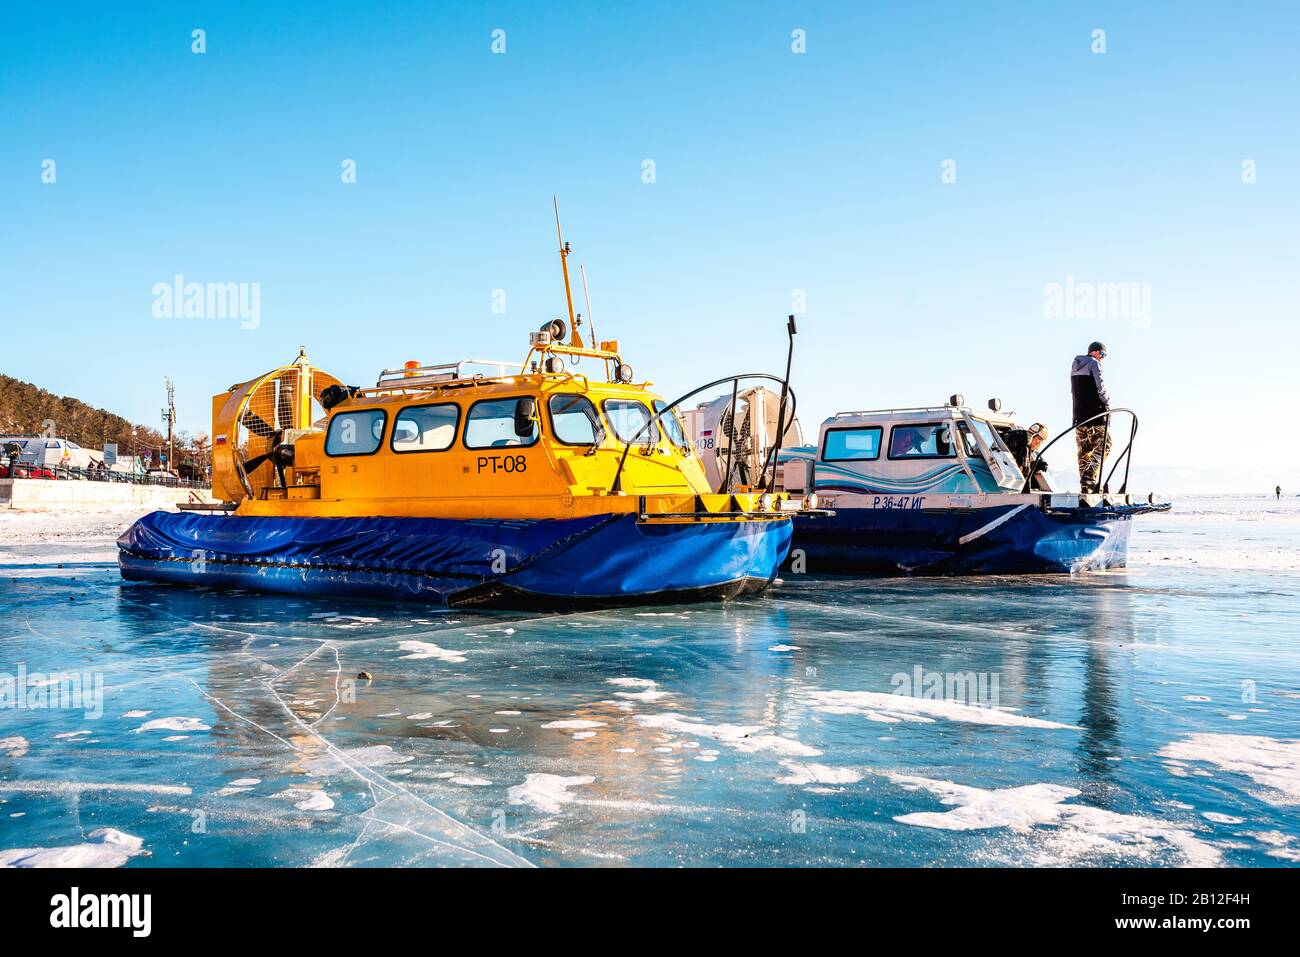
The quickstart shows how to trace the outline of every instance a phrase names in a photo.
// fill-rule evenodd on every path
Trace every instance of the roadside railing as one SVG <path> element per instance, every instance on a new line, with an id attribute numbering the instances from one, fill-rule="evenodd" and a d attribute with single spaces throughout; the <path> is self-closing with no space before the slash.
<path id="1" fill-rule="evenodd" d="M 188 479 L 166 474 L 138 474 L 118 472 L 110 469 L 87 469 L 65 466 L 46 466 L 22 461 L 0 465 L 0 478 L 11 478 L 41 480 L 88 481 L 182 488 L 208 488 L 211 484 L 205 480 Z M 0 464 L 5 461 L 0 457 Z"/>

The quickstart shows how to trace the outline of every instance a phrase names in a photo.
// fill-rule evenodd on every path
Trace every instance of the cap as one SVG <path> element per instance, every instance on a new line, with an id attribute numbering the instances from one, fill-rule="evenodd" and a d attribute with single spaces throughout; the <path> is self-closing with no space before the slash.
<path id="1" fill-rule="evenodd" d="M 1087 351 L 1090 353 L 1094 351 L 1106 352 L 1107 350 L 1105 344 L 1099 341 L 1093 341 L 1089 346 Z"/>

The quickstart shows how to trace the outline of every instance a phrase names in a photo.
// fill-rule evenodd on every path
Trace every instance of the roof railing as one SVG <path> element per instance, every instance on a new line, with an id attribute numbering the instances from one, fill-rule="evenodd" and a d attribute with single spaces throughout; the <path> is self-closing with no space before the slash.
<path id="1" fill-rule="evenodd" d="M 951 412 L 960 411 L 964 407 L 947 405 L 941 406 L 887 408 L 867 410 L 857 410 L 838 412 L 834 414 L 833 418 L 849 416 L 891 413 L 943 412 Z"/>
<path id="2" fill-rule="evenodd" d="M 458 382 L 506 378 L 518 374 L 519 363 L 499 360 L 463 359 L 458 361 L 405 368 L 386 369 L 381 372 L 375 385 L 375 390 L 393 390 L 418 389 Z M 466 370 L 473 367 L 491 370 L 492 375 L 481 371 L 467 374 Z"/>

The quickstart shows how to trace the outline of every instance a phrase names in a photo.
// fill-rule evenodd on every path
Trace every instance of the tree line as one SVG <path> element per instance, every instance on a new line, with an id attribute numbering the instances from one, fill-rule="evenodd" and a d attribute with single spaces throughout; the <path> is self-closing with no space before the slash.
<path id="1" fill-rule="evenodd" d="M 116 443 L 120 460 L 134 454 L 147 458 L 155 466 L 160 466 L 167 447 L 166 434 L 157 428 L 132 423 L 123 417 L 102 409 L 93 407 L 75 398 L 57 395 L 30 383 L 0 373 L 0 435 L 48 435 L 69 439 L 87 449 L 102 450 L 105 443 Z M 179 430 L 174 436 L 175 466 L 182 476 L 199 477 L 209 464 L 210 444 L 207 432 L 191 433 Z"/>

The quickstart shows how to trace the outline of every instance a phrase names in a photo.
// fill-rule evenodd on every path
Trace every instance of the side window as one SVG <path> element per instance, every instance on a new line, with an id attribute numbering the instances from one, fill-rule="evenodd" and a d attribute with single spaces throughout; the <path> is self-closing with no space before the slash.
<path id="1" fill-rule="evenodd" d="M 603 430 L 599 415 L 591 401 L 584 396 L 571 394 L 553 394 L 548 401 L 553 433 L 557 441 L 571 445 L 592 445 L 596 443 L 598 434 Z"/>
<path id="2" fill-rule="evenodd" d="M 459 423 L 459 407 L 453 403 L 406 407 L 396 417 L 391 440 L 391 448 L 396 452 L 421 452 L 446 450 L 454 444 Z"/>
<path id="3" fill-rule="evenodd" d="M 892 428 L 889 449 L 889 459 L 909 458 L 946 458 L 955 457 L 955 452 L 950 437 L 951 432 L 948 423 L 932 423 L 920 425 L 897 425 Z"/>
<path id="4" fill-rule="evenodd" d="M 882 432 L 881 427 L 831 429 L 826 432 L 822 457 L 826 461 L 875 460 L 879 458 Z"/>
<path id="5" fill-rule="evenodd" d="M 959 424 L 959 434 L 961 438 L 963 451 L 967 458 L 978 459 L 982 459 L 983 455 L 975 438 L 970 431 L 965 422 Z M 992 447 L 996 448 L 996 444 Z"/>
<path id="6" fill-rule="evenodd" d="M 331 419 L 325 443 L 326 454 L 333 456 L 366 455 L 372 454 L 379 448 L 386 422 L 386 413 L 381 410 L 359 410 L 338 413 Z"/>
<path id="7" fill-rule="evenodd" d="M 994 432 L 989 423 L 979 419 L 972 419 L 973 426 L 978 434 L 983 439 L 990 449 L 995 450 L 1000 447 L 998 440 L 995 436 Z"/>
<path id="8" fill-rule="evenodd" d="M 671 443 L 679 448 L 687 447 L 690 443 L 686 440 L 681 423 L 677 416 L 677 411 L 673 410 L 658 419 L 658 423 L 664 430 Z M 652 403 L 655 413 L 661 412 L 667 407 L 667 403 L 662 400 L 656 400 Z"/>
<path id="9" fill-rule="evenodd" d="M 501 399 L 485 400 L 475 403 L 468 412 L 464 443 L 467 448 L 476 449 L 531 446 L 537 441 L 539 432 L 536 418 L 532 422 L 530 435 L 518 436 L 515 430 L 515 415 L 517 406 L 523 395 Z"/>
<path id="10" fill-rule="evenodd" d="M 640 432 L 639 442 L 658 442 L 658 426 L 641 431 L 651 417 L 646 407 L 639 402 L 632 400 L 609 399 L 604 402 L 605 413 L 617 437 L 624 443 L 631 442 Z"/>

